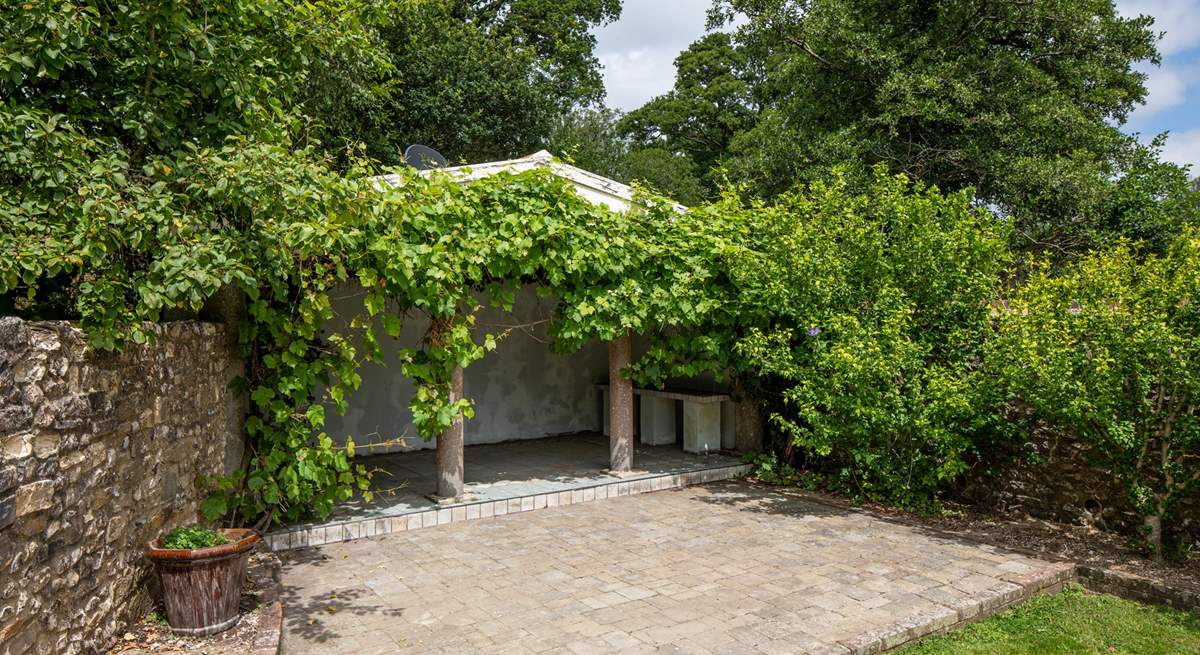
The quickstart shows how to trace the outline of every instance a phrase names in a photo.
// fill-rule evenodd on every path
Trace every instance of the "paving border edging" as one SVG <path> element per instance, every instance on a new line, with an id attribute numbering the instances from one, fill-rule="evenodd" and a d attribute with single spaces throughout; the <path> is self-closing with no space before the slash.
<path id="1" fill-rule="evenodd" d="M 999 587 L 983 592 L 985 598 L 974 604 L 979 610 L 973 613 L 959 609 L 957 622 L 946 622 L 944 618 L 933 613 L 913 618 L 911 629 L 907 625 L 887 627 L 861 643 L 841 642 L 847 649 L 847 655 L 871 655 L 890 651 L 926 638 L 953 631 L 972 623 L 1007 610 L 1041 593 L 1057 593 L 1068 583 L 1075 583 L 1094 593 L 1102 593 L 1137 602 L 1169 606 L 1176 609 L 1195 612 L 1200 611 L 1200 592 L 1190 587 L 1174 587 L 1127 572 L 1109 570 L 1093 565 L 1079 564 L 1064 561 L 1052 563 L 1048 568 L 1055 570 L 1048 578 L 1034 579 L 1034 574 L 1006 575 L 1006 582 L 1020 586 L 1016 591 Z"/>
<path id="2" fill-rule="evenodd" d="M 648 476 L 634 479 L 606 481 L 567 490 L 531 494 L 500 500 L 465 503 L 443 508 L 412 511 L 394 516 L 358 519 L 273 531 L 263 536 L 267 547 L 276 552 L 335 543 L 459 522 L 491 518 L 511 514 L 663 490 L 743 477 L 751 471 L 750 464 L 728 464 L 690 471 Z"/>
<path id="3" fill-rule="evenodd" d="M 262 586 L 259 592 L 259 600 L 262 605 L 260 622 L 252 640 L 247 655 L 276 655 L 280 652 L 283 622 L 282 581 L 282 563 L 279 557 L 272 551 L 264 549 L 260 551 L 266 561 L 260 562 L 254 570 L 248 571 L 248 575 L 254 575 Z"/>
<path id="4" fill-rule="evenodd" d="M 905 621 L 862 633 L 854 638 L 839 642 L 845 655 L 873 655 L 890 651 L 928 637 L 952 631 L 1003 611 L 1042 593 L 1056 593 L 1075 578 L 1075 566 L 1064 562 L 1050 562 L 1031 573 L 1011 574 L 1002 577 L 1003 582 L 968 598 L 911 617 Z"/>
<path id="5" fill-rule="evenodd" d="M 1088 564 L 1078 564 L 1076 568 L 1077 581 L 1088 590 L 1099 593 L 1104 593 L 1143 603 L 1163 605 L 1185 611 L 1200 612 L 1200 590 L 1188 585 L 1170 585 L 1131 573 L 1104 568 Z"/>

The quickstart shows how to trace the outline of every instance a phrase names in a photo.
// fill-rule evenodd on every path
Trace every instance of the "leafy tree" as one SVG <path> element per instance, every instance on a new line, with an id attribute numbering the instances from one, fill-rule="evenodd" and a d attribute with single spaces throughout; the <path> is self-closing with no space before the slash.
<path id="1" fill-rule="evenodd" d="M 477 162 L 528 154 L 542 145 L 554 122 L 573 108 L 598 102 L 604 95 L 592 28 L 615 19 L 620 11 L 620 0 L 424 0 L 420 2 L 394 0 L 389 10 L 368 13 L 373 42 L 382 50 L 385 66 L 360 71 L 362 58 L 349 57 L 347 66 L 317 65 L 323 74 L 311 85 L 307 107 L 321 125 L 315 135 L 336 152 L 350 144 L 365 143 L 369 155 L 386 164 L 400 163 L 402 149 L 415 141 L 435 147 L 453 161 Z"/>
<path id="2" fill-rule="evenodd" d="M 1027 3 L 958 0 L 938 3 L 831 0 L 718 0 L 713 14 L 718 23 L 739 13 L 746 19 L 737 31 L 737 47 L 763 63 L 763 81 L 751 90 L 764 111 L 752 128 L 738 132 L 729 145 L 731 169 L 768 197 L 789 189 L 798 180 L 822 179 L 836 163 L 855 163 L 864 179 L 875 162 L 950 192 L 975 187 L 979 201 L 1013 219 L 1021 246 L 1078 252 L 1128 228 L 1149 240 L 1164 244 L 1187 217 L 1163 212 L 1148 225 L 1127 202 L 1129 189 L 1114 185 L 1113 180 L 1133 175 L 1138 195 L 1153 199 L 1174 198 L 1179 191 L 1133 136 L 1123 134 L 1118 127 L 1146 96 L 1145 77 L 1134 65 L 1159 62 L 1150 17 L 1121 18 L 1110 0 L 1061 0 Z"/>
<path id="3" fill-rule="evenodd" d="M 990 350 L 989 360 L 1017 397 L 1053 428 L 1074 434 L 1091 445 L 1090 454 L 1128 488 L 1131 503 L 1144 518 L 1147 543 L 1157 560 L 1163 557 L 1163 530 L 1179 500 L 1195 489 L 1200 477 L 1200 286 L 1200 234 L 1190 229 L 1170 246 L 1165 255 L 1143 257 L 1127 244 L 1092 254 L 1055 275 L 1043 265 L 1019 288 L 1000 314 L 999 336 Z"/>
<path id="4" fill-rule="evenodd" d="M 735 189 L 718 202 L 692 212 L 712 232 L 696 244 L 712 254 L 695 253 L 687 276 L 671 286 L 689 315 L 663 321 L 672 327 L 656 334 L 649 354 L 638 364 L 638 375 L 648 380 L 712 369 L 756 388 L 761 396 L 777 400 L 768 419 L 829 486 L 863 497 L 922 508 L 929 505 L 940 485 L 962 474 L 977 453 L 977 443 L 992 436 L 994 399 L 979 367 L 983 346 L 990 334 L 989 305 L 998 292 L 1000 275 L 1009 261 L 1004 228 L 973 206 L 968 191 L 944 196 L 937 190 L 877 171 L 868 191 L 858 192 L 838 177 L 789 192 L 770 205 L 742 201 Z"/>
<path id="5" fill-rule="evenodd" d="M 629 141 L 619 132 L 618 124 L 622 115 L 618 110 L 601 107 L 597 108 L 579 108 L 559 118 L 547 135 L 547 147 L 557 156 L 564 158 L 589 171 L 609 178 L 624 182 L 630 182 L 628 163 Z"/>
<path id="6" fill-rule="evenodd" d="M 699 205 L 704 201 L 707 191 L 695 174 L 694 164 L 686 155 L 670 151 L 661 146 L 639 146 L 624 135 L 620 127 L 620 113 L 614 110 L 585 108 L 576 110 L 563 117 L 549 133 L 548 143 L 553 152 L 570 160 L 586 170 L 626 183 L 638 183 L 685 205 Z"/>
<path id="7" fill-rule="evenodd" d="M 1187 169 L 1160 159 L 1160 149 L 1164 134 L 1144 148 L 1140 147 L 1133 150 L 1122 174 L 1111 182 L 1091 212 L 1090 218 L 1081 233 L 1086 241 L 1099 247 L 1118 244 L 1125 239 L 1141 242 L 1143 251 L 1163 254 L 1185 226 L 1200 225 L 1200 193 L 1194 183 L 1188 183 Z"/>
<path id="8" fill-rule="evenodd" d="M 696 177 L 694 164 L 688 156 L 660 147 L 635 147 L 630 150 L 626 158 L 627 177 L 659 193 L 664 194 L 685 205 L 697 206 L 703 203 L 709 194 L 709 190 L 700 179 Z"/>
<path id="9" fill-rule="evenodd" d="M 255 3 L 188 3 L 165 1 L 114 6 L 95 2 L 6 3 L 1 44 L 5 56 L 0 63 L 0 92 L 10 116 L 60 116 L 55 126 L 97 139 L 110 139 L 140 167 L 143 157 L 185 148 L 220 145 L 227 134 L 278 135 L 283 124 L 275 118 L 298 94 L 304 61 L 319 57 L 336 36 L 341 47 L 358 45 L 353 18 L 332 22 L 333 12 L 325 14 L 307 5 L 278 1 Z"/>
<path id="10" fill-rule="evenodd" d="M 687 157 L 694 167 L 693 175 L 706 181 L 710 192 L 721 182 L 713 176 L 726 156 L 732 139 L 739 133 L 753 126 L 758 111 L 754 96 L 758 81 L 758 72 L 744 50 L 735 47 L 728 33 L 712 32 L 691 45 L 675 59 L 677 73 L 673 89 L 625 116 L 621 121 L 620 130 L 631 137 L 636 146 L 659 149 Z"/>
<path id="11" fill-rule="evenodd" d="M 102 283 L 83 271 L 119 271 L 129 276 L 161 276 L 167 272 L 149 267 L 163 234 L 174 233 L 193 219 L 238 225 L 238 207 L 220 207 L 192 194 L 197 165 L 231 137 L 262 143 L 288 143 L 297 123 L 289 111 L 304 84 L 304 62 L 322 58 L 326 50 L 357 50 L 366 40 L 350 4 L 191 2 L 162 1 L 111 6 L 97 2 L 6 3 L 0 27 L 0 111 L 0 233 L 10 235 L 36 228 L 37 238 L 8 243 L 15 248 L 0 266 L 3 287 L 33 295 L 38 284 L 55 289 L 72 315 L 112 317 L 109 309 L 131 302 L 135 285 Z M 201 249 L 218 262 L 237 246 L 209 240 L 187 246 Z M 216 277 L 187 281 L 210 291 L 230 279 L 228 271 Z M 197 289 L 183 304 L 197 305 L 205 294 Z M 175 307 L 152 302 L 160 313 Z"/>

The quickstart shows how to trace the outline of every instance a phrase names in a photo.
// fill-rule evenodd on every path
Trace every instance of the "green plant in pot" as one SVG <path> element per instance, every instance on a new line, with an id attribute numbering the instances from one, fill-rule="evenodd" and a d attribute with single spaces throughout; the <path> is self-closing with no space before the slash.
<path id="1" fill-rule="evenodd" d="M 245 576 L 247 560 L 251 550 L 260 538 L 254 530 L 240 528 L 213 530 L 197 526 L 175 528 L 166 535 L 147 544 L 147 555 L 155 564 L 161 579 L 168 621 L 173 633 L 197 636 L 211 635 L 232 627 L 238 620 L 238 607 Z"/>

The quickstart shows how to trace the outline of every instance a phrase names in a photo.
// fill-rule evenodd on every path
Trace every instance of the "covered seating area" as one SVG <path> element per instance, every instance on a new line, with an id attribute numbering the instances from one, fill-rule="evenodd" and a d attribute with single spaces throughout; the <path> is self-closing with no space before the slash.
<path id="1" fill-rule="evenodd" d="M 555 302 L 527 284 L 506 312 L 480 302 L 473 320 L 477 336 L 504 332 L 495 350 L 466 369 L 456 368 L 450 387 L 451 399 L 471 398 L 474 415 L 469 422 L 460 414 L 447 429 L 429 442 L 417 438 L 409 405 L 416 387 L 398 368 L 379 364 L 363 365 L 361 387 L 349 398 L 346 414 L 327 410 L 326 428 L 330 436 L 353 441 L 359 462 L 373 472 L 372 501 L 356 499 L 338 506 L 326 522 L 281 527 L 267 537 L 272 548 L 294 548 L 435 525 L 680 486 L 742 475 L 748 468 L 728 452 L 734 445 L 734 405 L 732 397 L 711 383 L 691 386 L 712 387 L 706 392 L 634 388 L 633 382 L 621 374 L 635 362 L 635 351 L 645 346 L 629 329 L 608 342 L 592 341 L 570 354 L 552 353 L 546 328 Z M 633 189 L 552 159 L 546 152 L 525 158 L 446 170 L 465 179 L 541 167 L 570 182 L 581 197 L 621 211 L 631 208 Z M 439 327 L 418 316 L 409 316 L 396 340 L 381 344 L 385 351 L 419 343 Z M 351 292 L 333 299 L 334 321 L 350 321 L 362 299 Z"/>

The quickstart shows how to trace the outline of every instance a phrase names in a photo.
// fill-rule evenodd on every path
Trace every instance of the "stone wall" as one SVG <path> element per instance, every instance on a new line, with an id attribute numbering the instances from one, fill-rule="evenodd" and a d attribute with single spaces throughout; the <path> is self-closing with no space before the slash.
<path id="1" fill-rule="evenodd" d="M 201 496 L 196 485 L 197 476 L 222 473 L 241 459 L 243 401 L 226 387 L 242 365 L 231 350 L 222 326 L 195 321 L 159 325 L 155 346 L 131 346 L 123 353 L 88 353 L 83 333 L 64 322 L 32 322 L 0 317 L 0 655 L 95 652 L 102 649 L 125 621 L 148 608 L 147 583 L 154 581 L 143 553 L 145 543 L 172 527 L 195 521 Z"/>
<path id="2" fill-rule="evenodd" d="M 1105 530 L 1132 534 L 1140 528 L 1141 520 L 1128 499 L 1126 488 L 1108 471 L 1095 465 L 1086 444 L 1067 435 L 1038 434 L 1034 443 L 1037 461 L 1033 464 L 1014 456 L 1012 465 L 995 477 L 981 476 L 970 481 L 963 490 L 966 500 L 983 503 L 1001 510 L 1020 512 L 1036 517 L 1073 524 L 1089 525 Z M 1193 497 L 1181 503 L 1171 529 L 1185 531 L 1200 539 L 1200 504 Z"/>

